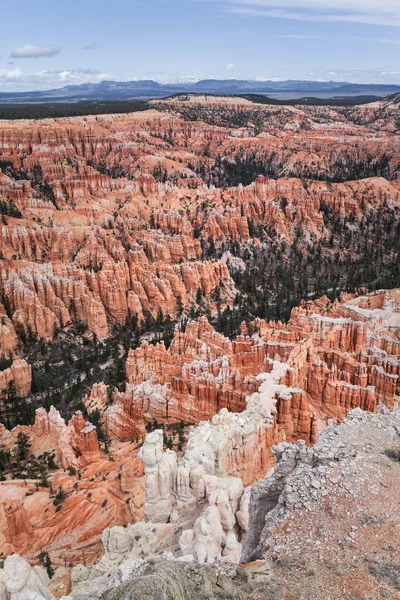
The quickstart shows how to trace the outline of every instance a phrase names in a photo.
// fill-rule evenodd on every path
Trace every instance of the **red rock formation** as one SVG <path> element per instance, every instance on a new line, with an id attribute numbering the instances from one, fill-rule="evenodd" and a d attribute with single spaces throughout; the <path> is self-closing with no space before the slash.
<path id="1" fill-rule="evenodd" d="M 31 392 L 32 374 L 32 370 L 26 361 L 17 357 L 13 361 L 10 368 L 0 372 L 0 391 L 6 390 L 12 381 L 15 385 L 16 392 L 18 396 L 26 396 Z"/>
<path id="2" fill-rule="evenodd" d="M 1 305 L 0 308 L 0 352 L 2 356 L 8 357 L 12 356 L 16 350 L 18 345 L 18 340 L 17 335 L 13 326 L 12 321 L 1 312 Z"/>
<path id="3" fill-rule="evenodd" d="M 257 384 L 254 376 L 261 370 L 265 354 L 252 347 L 251 340 L 234 342 L 234 348 L 228 339 L 214 331 L 204 317 L 195 322 L 189 323 L 184 334 L 175 330 L 174 339 L 168 352 L 163 344 L 152 346 L 144 344 L 138 349 L 129 352 L 126 368 L 128 380 L 127 393 L 131 394 L 129 402 L 136 406 L 149 422 L 155 419 L 159 422 L 181 422 L 196 423 L 203 419 L 210 419 L 221 409 L 225 407 L 233 411 L 240 411 L 245 409 L 245 397 L 257 389 Z"/>
<path id="4" fill-rule="evenodd" d="M 393 118 L 393 110 L 385 106 L 377 125 L 372 118 L 359 126 L 341 112 L 341 139 L 336 136 L 338 113 L 327 107 L 280 108 L 258 106 L 258 120 L 264 114 L 262 131 L 271 135 L 252 136 L 247 128 L 232 137 L 227 129 L 153 110 L 145 113 L 42 121 L 39 136 L 37 123 L 4 122 L 0 131 L 0 159 L 14 166 L 0 174 L 0 195 L 13 201 L 22 214 L 22 218 L 9 217 L 0 230 L 1 273 L 0 293 L 9 299 L 11 321 L 6 317 L 0 328 L 0 351 L 8 355 L 16 350 L 17 342 L 13 324 L 46 339 L 53 338 L 55 328 L 68 328 L 73 321 L 83 322 L 100 340 L 109 334 L 108 318 L 124 324 L 129 311 L 142 318 L 144 311 L 175 316 L 178 310 L 195 304 L 197 289 L 201 289 L 206 303 L 213 309 L 212 292 L 219 286 L 223 300 L 232 301 L 235 291 L 226 264 L 203 257 L 202 242 L 212 240 L 217 248 L 228 240 L 241 243 L 252 240 L 251 230 L 259 226 L 269 229 L 290 242 L 300 222 L 317 240 L 327 236 L 321 209 L 326 207 L 340 217 L 361 214 L 361 207 L 374 208 L 388 201 L 397 206 L 400 201 L 399 186 L 380 177 L 339 184 L 328 184 L 317 180 L 304 186 L 300 178 L 287 178 L 285 170 L 304 177 L 304 169 L 329 174 L 330 164 L 345 151 L 361 161 L 365 153 L 379 160 L 383 146 L 376 138 L 376 128 L 386 131 L 385 119 Z M 232 158 L 252 151 L 262 158 L 273 152 L 282 168 L 282 178 L 275 180 L 259 176 L 250 186 L 225 189 L 205 188 L 195 169 L 204 163 L 205 146 L 211 162 L 226 151 Z M 37 165 L 54 195 L 44 195 L 32 174 Z M 255 104 L 241 103 L 230 109 L 249 114 L 250 124 Z M 178 102 L 156 104 L 163 111 L 173 108 L 175 115 L 186 106 Z M 152 173 L 166 171 L 170 181 L 158 184 Z M 220 100 L 206 110 L 220 110 L 225 101 Z M 377 109 L 371 105 L 362 111 L 374 115 Z M 396 142 L 390 138 L 389 144 L 394 151 Z M 111 177 L 118 166 L 120 177 Z M 199 101 L 200 110 L 204 110 L 203 101 Z"/>
<path id="5" fill-rule="evenodd" d="M 78 457 L 81 465 L 86 465 L 99 460 L 100 456 L 96 427 L 90 423 L 86 422 L 81 412 L 77 411 L 73 416 L 68 425 L 68 431 L 70 439 L 70 443 L 73 450 Z"/>
<path id="6" fill-rule="evenodd" d="M 70 540 L 86 540 L 67 543 L 54 508 L 43 518 L 45 509 L 53 506 L 47 490 L 36 492 L 34 484 L 26 483 L 34 495 L 27 496 L 24 482 L 4 482 L 0 487 L 0 521 L 3 533 L 0 542 L 7 552 L 17 551 L 28 555 L 43 546 L 49 547 L 56 562 L 62 548 L 70 560 L 81 561 L 84 548 L 86 560 L 92 561 L 98 554 L 100 533 L 105 524 L 120 524 L 142 520 L 144 499 L 143 464 L 136 458 L 137 447 L 144 437 L 144 421 L 173 422 L 188 421 L 201 424 L 190 433 L 183 457 L 176 462 L 176 475 L 171 478 L 173 505 L 184 512 L 204 497 L 203 475 L 240 477 L 246 486 L 261 478 L 275 462 L 269 447 L 277 442 L 302 440 L 312 444 L 329 418 L 340 420 L 355 406 L 374 412 L 377 401 L 390 405 L 399 398 L 400 291 L 396 290 L 357 297 L 344 296 L 341 302 L 330 303 L 326 298 L 294 310 L 288 325 L 258 320 L 251 326 L 257 333 L 250 337 L 242 326 L 241 335 L 232 341 L 217 333 L 204 318 L 188 323 L 185 333 L 176 330 L 171 346 L 143 344 L 139 349 L 130 351 L 126 367 L 129 381 L 125 392 L 109 392 L 105 384 L 96 384 L 85 400 L 87 408 L 101 410 L 104 430 L 113 441 L 111 445 L 112 462 L 99 451 L 95 431 L 78 412 L 67 426 L 53 407 L 49 413 L 39 408 L 34 426 L 0 431 L 3 448 L 12 449 L 18 431 L 26 431 L 32 444 L 31 450 L 36 456 L 54 450 L 56 460 L 64 467 L 73 466 L 81 471 L 81 480 L 60 470 L 51 476 L 53 489 L 63 486 L 67 493 L 62 509 L 69 524 Z M 159 485 L 167 474 L 163 469 Z M 71 492 L 77 482 L 78 492 Z"/>
<path id="7" fill-rule="evenodd" d="M 48 413 L 43 407 L 36 410 L 35 423 L 31 426 L 19 426 L 13 430 L 14 438 L 20 430 L 28 435 L 31 445 L 30 451 L 38 457 L 45 452 L 54 453 L 56 462 L 63 468 L 85 466 L 100 460 L 100 453 L 96 428 L 84 419 L 80 411 L 76 412 L 67 426 L 57 409 L 52 405 Z"/>
<path id="8" fill-rule="evenodd" d="M 132 316 L 189 314 L 201 295 L 203 309 L 217 310 L 215 289 L 219 288 L 221 306 L 233 303 L 236 292 L 226 261 L 241 260 L 225 251 L 232 242 L 250 249 L 263 243 L 253 233 L 261 229 L 283 243 L 292 244 L 299 224 L 306 228 L 313 242 L 329 242 L 329 232 L 323 217 L 327 210 L 342 221 L 388 203 L 396 209 L 400 203 L 398 140 L 394 133 L 398 114 L 389 106 L 358 107 L 344 111 L 327 107 L 262 107 L 240 100 L 213 99 L 202 113 L 208 122 L 190 120 L 189 106 L 203 106 L 203 99 L 181 103 L 177 99 L 157 103 L 158 109 L 138 114 L 1 123 L 0 130 L 0 198 L 13 203 L 22 216 L 5 218 L 0 230 L 0 356 L 14 357 L 23 351 L 17 336 L 22 332 L 50 340 L 56 331 L 80 322 L 100 339 L 108 337 L 112 321 L 124 325 Z M 35 556 L 42 546 L 50 549 L 54 563 L 66 552 L 70 560 L 93 560 L 100 548 L 99 537 L 103 527 L 142 519 L 144 498 L 143 466 L 137 457 L 137 447 L 145 437 L 145 424 L 212 421 L 191 432 L 184 458 L 178 461 L 173 493 L 180 503 L 204 497 L 204 474 L 239 476 L 247 486 L 263 476 L 274 460 L 269 446 L 283 440 L 313 442 L 328 419 L 340 420 L 355 406 L 374 411 L 378 402 L 391 406 L 399 399 L 400 353 L 399 292 L 384 292 L 356 297 L 347 294 L 333 304 L 325 297 L 293 309 L 289 324 L 256 321 L 232 341 L 217 333 L 204 318 L 189 322 L 184 333 L 177 330 L 171 345 L 145 343 L 129 353 L 126 368 L 128 382 L 124 393 L 97 383 L 83 401 L 88 411 L 100 410 L 103 433 L 112 441 L 109 458 L 99 448 L 96 431 L 78 412 L 67 425 L 56 410 L 38 409 L 33 427 L 18 427 L 10 433 L 0 426 L 1 448 L 13 451 L 19 430 L 28 434 L 34 456 L 53 451 L 60 468 L 50 475 L 54 491 L 62 485 L 68 495 L 58 514 L 48 491 L 28 482 L 3 482 L 0 487 L 0 548 Z M 225 189 L 205 185 L 198 173 L 205 171 L 212 183 L 216 161 L 252 158 L 269 163 L 280 175 L 276 180 L 260 176 L 250 185 Z M 391 181 L 378 177 L 337 184 L 324 183 L 321 178 L 334 179 L 333 164 L 348 156 L 358 164 L 378 162 L 388 156 Z M 0 373 L 0 388 L 13 380 L 20 395 L 30 393 L 30 366 L 16 357 L 11 368 Z M 230 101 L 240 112 L 245 127 L 227 127 L 221 116 Z M 259 131 L 254 131 L 255 109 Z M 157 481 L 162 487 L 164 471 Z"/>
<path id="9" fill-rule="evenodd" d="M 50 554 L 53 565 L 64 565 L 64 561 L 77 563 L 83 560 L 90 565 L 102 552 L 101 535 L 104 528 L 131 523 L 142 520 L 144 499 L 143 464 L 139 459 L 134 445 L 126 444 L 122 447 L 112 444 L 107 456 L 94 448 L 93 433 L 80 429 L 85 423 L 81 415 L 77 413 L 68 427 L 63 426 L 63 432 L 71 433 L 75 451 L 85 450 L 86 454 L 76 465 L 76 472 L 60 469 L 49 473 L 51 489 L 42 487 L 33 480 L 9 480 L 0 482 L 0 546 L 3 556 L 15 552 L 23 554 L 31 561 L 37 561 L 37 555 L 44 547 Z M 14 444 L 17 432 L 22 430 L 29 435 L 32 442 L 30 452 L 37 456 L 53 450 L 56 424 L 54 410 L 49 420 L 47 413 L 39 411 L 34 426 L 30 428 L 20 428 L 11 432 L 1 431 L 0 448 L 6 448 L 2 443 Z M 61 486 L 64 492 L 64 500 L 56 506 L 54 502 L 54 494 Z M 90 458 L 96 461 L 88 464 Z M 61 443 L 57 437 L 56 443 Z"/>
<path id="10" fill-rule="evenodd" d="M 96 410 L 104 410 L 109 400 L 109 387 L 102 382 L 93 385 L 90 394 L 84 397 L 83 402 L 89 412 Z"/>
<path id="11" fill-rule="evenodd" d="M 378 399 L 391 407 L 398 394 L 399 366 L 399 355 L 378 355 L 376 348 L 389 331 L 380 313 L 360 308 L 366 300 L 361 297 L 331 304 L 327 298 L 293 310 L 291 319 L 288 325 L 258 321 L 253 325 L 261 338 L 240 336 L 232 342 L 215 332 L 204 318 L 188 324 L 185 333 L 176 332 L 168 352 L 162 343 L 152 347 L 144 343 L 138 350 L 130 350 L 126 366 L 128 382 L 123 409 L 127 415 L 132 406 L 148 421 L 196 423 L 204 419 L 210 419 L 224 407 L 233 412 L 242 412 L 246 406 L 246 398 L 260 388 L 256 376 L 269 370 L 268 361 L 277 357 L 290 367 L 281 381 L 292 389 L 290 397 L 277 397 L 277 431 L 284 432 L 285 439 L 294 440 L 302 438 L 312 443 L 322 422 L 328 418 L 342 419 L 350 410 L 357 407 L 374 412 Z M 398 312 L 385 312 L 393 336 L 393 322 L 400 324 Z M 374 295 L 366 297 L 371 305 L 374 301 Z M 347 317 L 351 313 L 358 321 Z"/>
<path id="12" fill-rule="evenodd" d="M 23 543 L 28 544 L 33 534 L 33 528 L 29 520 L 23 501 L 21 500 L 14 502 L 12 501 L 4 502 L 1 506 L 6 525 L 6 529 L 4 533 L 7 543 L 11 545 L 20 541 Z"/>
<path id="13" fill-rule="evenodd" d="M 132 400 L 130 393 L 120 393 L 114 392 L 114 403 L 104 411 L 104 423 L 103 428 L 107 437 L 114 440 L 131 441 L 138 443 L 142 441 L 146 432 L 143 420 L 143 414 L 138 406 Z"/>

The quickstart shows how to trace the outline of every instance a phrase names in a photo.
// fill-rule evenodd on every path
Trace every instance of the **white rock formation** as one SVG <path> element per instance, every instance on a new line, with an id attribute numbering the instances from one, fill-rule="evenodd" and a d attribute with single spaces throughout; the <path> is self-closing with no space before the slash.
<path id="1" fill-rule="evenodd" d="M 188 530 L 185 537 L 186 543 L 191 541 L 191 547 L 188 553 L 194 555 L 200 564 L 208 563 L 214 563 L 218 557 L 222 555 L 222 550 L 225 545 L 226 537 L 221 524 L 219 512 L 217 506 L 213 505 L 208 507 L 196 521 L 192 530 Z"/>
<path id="2" fill-rule="evenodd" d="M 45 569 L 38 566 L 31 567 L 26 561 L 17 554 L 14 554 L 7 557 L 4 563 L 4 567 L 0 571 L 0 600 L 55 600 L 48 588 L 50 580 Z"/>
<path id="3" fill-rule="evenodd" d="M 201 423 L 190 431 L 184 454 L 178 461 L 174 452 L 168 450 L 163 453 L 163 437 L 161 429 L 147 435 L 143 446 L 139 455 L 145 464 L 146 497 L 145 516 L 148 521 L 159 522 L 168 522 L 173 511 L 183 514 L 187 513 L 198 503 L 206 498 L 206 480 L 208 476 L 226 477 L 235 475 L 234 479 L 240 477 L 244 478 L 250 466 L 251 473 L 263 473 L 261 467 L 265 462 L 268 449 L 259 441 L 264 439 L 266 431 L 273 427 L 276 399 L 277 394 L 289 394 L 294 391 L 279 383 L 287 371 L 287 365 L 278 361 L 270 361 L 272 372 L 259 374 L 258 378 L 261 383 L 259 391 L 249 396 L 247 409 L 241 413 L 230 413 L 225 407 L 210 421 Z"/>
<path id="4" fill-rule="evenodd" d="M 145 443 L 140 451 L 139 456 L 143 461 L 145 465 L 146 499 L 145 510 L 145 516 L 148 521 L 163 523 L 168 522 L 170 516 L 173 508 L 173 492 L 176 487 L 176 466 L 177 462 L 175 452 L 168 450 L 163 453 L 163 434 L 162 430 L 156 430 L 147 435 Z"/>
<path id="5" fill-rule="evenodd" d="M 248 530 L 249 522 L 249 507 L 251 491 L 252 487 L 247 487 L 244 491 L 240 501 L 240 507 L 236 514 L 236 518 L 241 529 L 245 532 Z"/>
<path id="6" fill-rule="evenodd" d="M 203 479 L 206 489 L 206 496 L 209 504 L 196 521 L 192 529 L 183 532 L 179 541 L 180 549 L 184 555 L 193 555 L 201 563 L 213 563 L 222 556 L 227 558 L 235 563 L 240 563 L 241 547 L 238 537 L 241 533 L 236 514 L 240 508 L 243 495 L 243 484 L 239 478 L 222 478 L 206 475 Z"/>
<path id="7" fill-rule="evenodd" d="M 100 594 L 126 581 L 133 572 L 138 570 L 142 564 L 144 558 L 159 550 L 164 544 L 168 545 L 170 537 L 174 534 L 176 527 L 171 524 L 149 523 L 140 522 L 135 524 L 131 524 L 126 527 L 117 526 L 112 528 L 106 528 L 102 534 L 102 541 L 104 548 L 104 554 L 99 561 L 90 567 L 79 565 L 72 570 L 72 596 L 88 593 L 93 590 Z"/>
<path id="8" fill-rule="evenodd" d="M 261 466 L 265 463 L 267 448 L 265 435 L 273 426 L 277 394 L 289 394 L 294 391 L 279 383 L 288 370 L 287 364 L 270 360 L 271 371 L 259 375 L 260 389 L 249 397 L 247 409 L 241 413 L 230 413 L 225 407 L 209 422 L 202 422 L 190 432 L 184 454 L 177 462 L 176 453 L 169 450 L 163 453 L 163 432 L 158 430 L 148 434 L 139 455 L 145 463 L 145 476 L 146 492 L 145 515 L 147 521 L 159 523 L 175 522 L 191 512 L 195 506 L 206 502 L 205 508 L 192 527 L 182 533 L 179 543 L 182 555 L 194 555 L 200 563 L 213 562 L 222 556 L 239 563 L 241 551 L 240 539 L 248 527 L 249 490 L 245 492 L 241 477 L 231 476 L 237 473 L 242 477 L 246 477 L 246 469 L 250 469 L 253 475 L 262 472 Z"/>

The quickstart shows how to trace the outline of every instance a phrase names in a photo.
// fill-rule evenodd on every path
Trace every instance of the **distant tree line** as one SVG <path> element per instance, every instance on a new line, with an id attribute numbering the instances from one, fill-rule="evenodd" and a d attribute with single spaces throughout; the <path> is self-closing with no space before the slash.
<path id="1" fill-rule="evenodd" d="M 56 118 L 121 113 L 127 113 L 148 110 L 150 104 L 146 101 L 136 100 L 130 101 L 92 101 L 88 102 L 66 103 L 14 104 L 0 104 L 0 119 L 12 120 L 15 119 L 33 119 Z"/>

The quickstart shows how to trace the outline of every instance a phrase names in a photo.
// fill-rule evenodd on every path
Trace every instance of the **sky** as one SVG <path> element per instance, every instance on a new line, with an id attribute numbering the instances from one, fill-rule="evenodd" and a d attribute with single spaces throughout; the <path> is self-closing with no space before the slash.
<path id="1" fill-rule="evenodd" d="M 1 14 L 2 22 L 0 42 L 0 91 L 40 90 L 103 80 L 153 79 L 162 82 L 204 78 L 278 80 L 294 79 L 347 81 L 365 83 L 400 83 L 400 0 L 67 0 L 15 0 L 2 3 Z"/>

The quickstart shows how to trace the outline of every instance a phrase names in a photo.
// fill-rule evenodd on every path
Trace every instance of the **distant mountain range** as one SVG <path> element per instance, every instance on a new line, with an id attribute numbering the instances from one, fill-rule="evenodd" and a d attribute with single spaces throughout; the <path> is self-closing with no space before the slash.
<path id="1" fill-rule="evenodd" d="M 194 82 L 180 83 L 161 83 L 151 80 L 131 81 L 127 82 L 103 81 L 97 84 L 89 83 L 78 85 L 70 85 L 62 88 L 45 91 L 15 92 L 0 92 L 0 103 L 5 104 L 23 103 L 66 102 L 93 101 L 97 100 L 105 101 L 160 98 L 179 93 L 203 93 L 221 95 L 236 95 L 252 93 L 259 94 L 271 94 L 283 96 L 297 94 L 323 94 L 327 96 L 356 95 L 376 95 L 381 96 L 400 92 L 400 85 L 382 84 L 357 84 L 345 82 L 325 82 L 296 80 L 278 81 L 253 81 L 229 79 L 225 80 L 216 80 L 211 79 Z"/>

